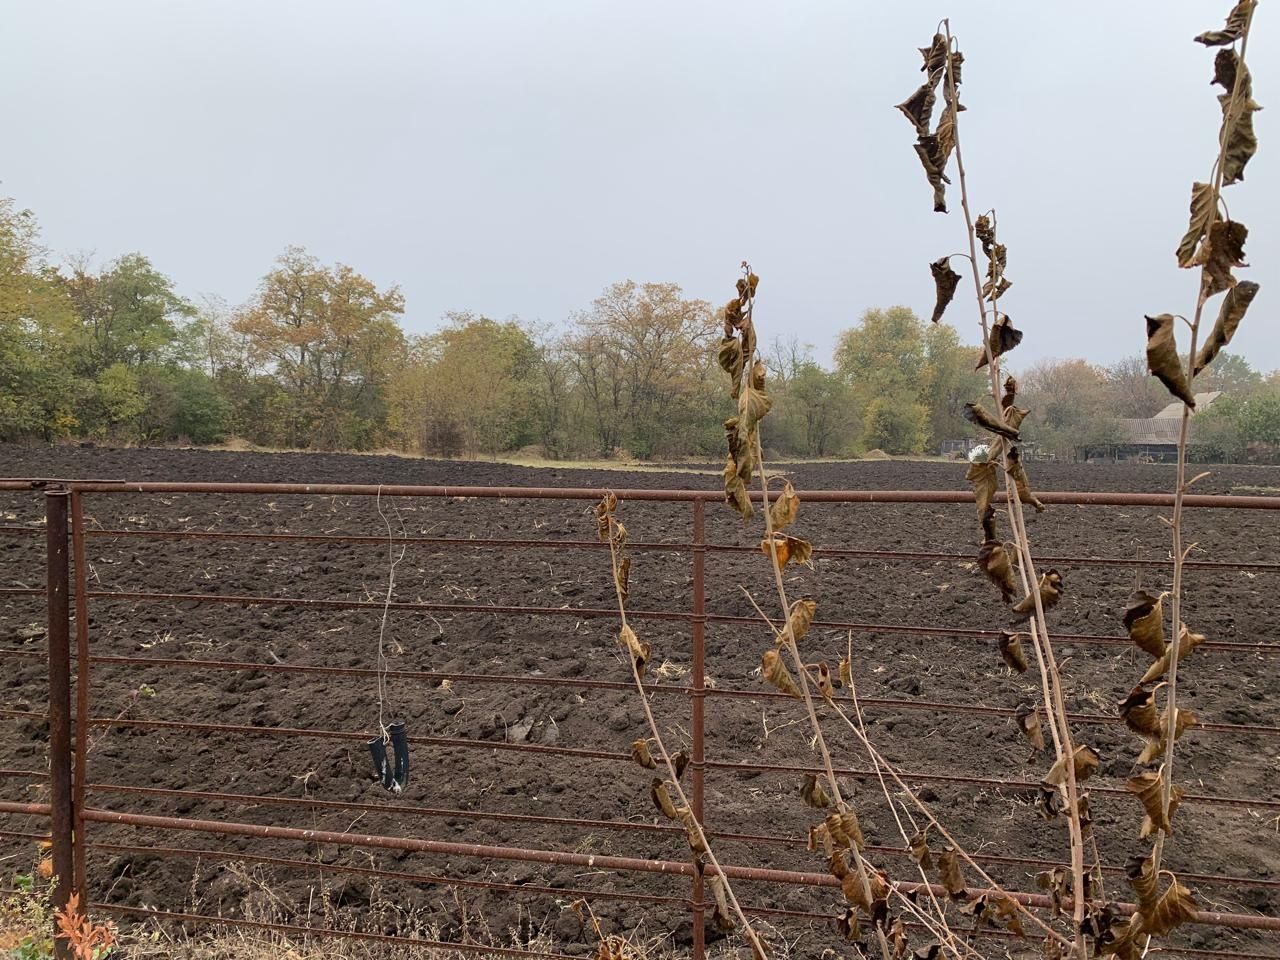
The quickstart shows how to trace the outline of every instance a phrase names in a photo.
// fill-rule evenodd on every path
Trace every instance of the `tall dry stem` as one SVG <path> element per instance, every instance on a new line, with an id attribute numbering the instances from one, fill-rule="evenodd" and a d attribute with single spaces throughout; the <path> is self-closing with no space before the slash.
<path id="1" fill-rule="evenodd" d="M 1083 831 L 1080 813 L 1080 791 L 1073 760 L 1075 748 L 1069 724 L 1061 675 L 1048 632 L 1045 610 L 1017 486 L 1010 479 L 1010 446 L 1000 441 L 1000 461 L 1009 519 L 1018 554 L 1020 581 L 1035 607 L 1028 624 L 1039 671 L 1050 730 L 1058 761 L 1064 765 L 1067 797 L 1066 811 L 1070 841 L 1074 926 L 1079 932 L 1085 917 L 1087 884 Z M 1000 317 L 998 306 L 1003 279 L 1003 265 L 999 256 L 991 256 L 990 311 L 978 266 L 977 231 L 971 209 L 961 144 L 954 40 L 948 20 L 943 21 L 947 49 L 944 74 L 950 108 L 951 134 L 969 250 L 968 259 L 976 297 L 992 397 L 998 423 L 1009 423 L 1008 412 L 1002 398 L 1000 355 L 992 349 L 991 327 Z M 1082 960 L 1088 955 L 1083 934 L 1077 933 L 1072 951 Z M 996 221 L 991 217 L 993 239 Z"/>
<path id="2" fill-rule="evenodd" d="M 648 657 L 648 647 L 638 640 L 628 621 L 626 603 L 629 564 L 624 564 L 619 552 L 626 544 L 626 529 L 615 517 L 617 499 L 609 493 L 597 508 L 598 527 L 601 538 L 608 540 L 612 574 L 621 627 L 621 646 L 630 665 L 632 677 L 652 740 L 667 774 L 665 785 L 674 790 L 679 806 L 679 821 L 688 833 L 690 846 L 710 863 L 728 904 L 737 918 L 752 949 L 755 960 L 766 960 L 768 953 L 742 907 L 712 848 L 700 820 L 692 814 L 693 808 L 681 784 L 682 770 L 678 770 L 675 759 L 666 746 L 652 709 L 641 672 Z"/>
<path id="3" fill-rule="evenodd" d="M 1180 382 L 1153 351 L 1152 324 L 1164 318 L 1148 318 L 1148 365 L 1176 398 L 1183 401 L 1178 438 L 1174 504 L 1171 521 L 1173 577 L 1170 593 L 1173 634 L 1165 677 L 1166 704 L 1163 737 L 1161 808 L 1167 821 L 1176 809 L 1175 756 L 1179 730 L 1178 692 L 1180 651 L 1184 632 L 1184 569 L 1193 545 L 1185 543 L 1184 510 L 1186 492 L 1198 478 L 1186 479 L 1192 410 L 1195 378 L 1230 339 L 1257 290 L 1257 284 L 1237 282 L 1230 269 L 1242 265 L 1243 245 L 1247 231 L 1243 225 L 1219 216 L 1223 187 L 1243 179 L 1243 168 L 1256 149 L 1250 114 L 1259 107 L 1253 102 L 1246 56 L 1255 7 L 1255 0 L 1243 0 L 1232 8 L 1224 31 L 1210 31 L 1195 38 L 1207 46 L 1219 46 L 1213 81 L 1228 88 L 1222 97 L 1223 118 L 1219 133 L 1219 147 L 1209 184 L 1194 184 L 1191 226 L 1179 249 L 1179 265 L 1200 267 L 1199 291 L 1189 329 L 1189 346 Z M 1207 347 L 1201 350 L 1200 335 L 1204 309 L 1211 298 L 1225 292 L 1223 308 Z M 1167 831 L 1158 829 L 1151 856 L 1152 872 L 1160 873 Z M 1225 182 L 1230 152 L 1234 177 Z M 1197 203 L 1207 185 L 1207 199 Z"/>

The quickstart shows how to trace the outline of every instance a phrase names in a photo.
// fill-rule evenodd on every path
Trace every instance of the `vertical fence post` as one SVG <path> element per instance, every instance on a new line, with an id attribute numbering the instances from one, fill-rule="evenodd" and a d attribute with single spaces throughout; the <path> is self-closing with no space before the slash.
<path id="1" fill-rule="evenodd" d="M 76 641 L 76 693 L 74 737 L 73 818 L 73 889 L 80 892 L 83 899 L 87 886 L 86 866 L 87 834 L 83 815 L 87 777 L 89 686 L 90 682 L 86 551 L 82 495 L 74 490 L 71 494 L 71 535 L 74 582 Z"/>
<path id="2" fill-rule="evenodd" d="M 47 599 L 49 746 L 51 798 L 50 830 L 52 845 L 53 872 L 57 878 L 52 900 L 55 909 L 66 909 L 74 880 L 71 728 L 69 574 L 68 551 L 68 493 L 64 490 L 47 490 L 46 495 L 47 574 Z M 70 960 L 70 946 L 66 939 L 55 936 L 55 958 Z"/>
<path id="3" fill-rule="evenodd" d="M 705 761 L 704 748 L 705 659 L 705 501 L 698 499 L 693 502 L 692 551 L 693 555 L 692 588 L 692 740 L 691 777 L 693 813 L 699 823 L 704 823 L 704 781 Z M 692 894 L 692 960 L 703 960 L 705 952 L 705 912 L 703 871 L 700 862 L 696 858 Z"/>

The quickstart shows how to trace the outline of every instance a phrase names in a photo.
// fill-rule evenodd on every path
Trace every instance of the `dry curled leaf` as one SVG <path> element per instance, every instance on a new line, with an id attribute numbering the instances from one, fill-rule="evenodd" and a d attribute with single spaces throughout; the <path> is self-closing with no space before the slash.
<path id="1" fill-rule="evenodd" d="M 1045 505 L 1031 491 L 1019 447 L 1010 445 L 1006 454 L 1006 471 L 1014 483 L 1020 502 L 1032 505 L 1037 513 L 1043 513 L 1046 509 Z M 1010 407 L 1006 412 L 1006 419 L 1015 427 L 1020 426 L 1021 420 L 1025 415 L 1025 411 L 1021 411 L 1016 407 Z M 1014 423 L 1012 416 L 1016 410 L 1020 415 Z"/>
<path id="2" fill-rule="evenodd" d="M 837 848 L 862 850 L 865 846 L 865 840 L 857 816 L 851 808 L 830 813 L 825 820 L 824 825 L 832 842 Z"/>
<path id="3" fill-rule="evenodd" d="M 982 297 L 994 303 L 1013 285 L 1004 275 L 1004 270 L 1007 258 L 1007 246 L 997 243 L 992 245 L 987 268 L 987 277 L 982 286 Z"/>
<path id="4" fill-rule="evenodd" d="M 1223 166 L 1224 176 L 1223 185 L 1228 186 L 1242 181 L 1245 167 L 1258 150 L 1258 141 L 1253 124 L 1253 114 L 1262 108 L 1250 98 L 1233 110 L 1230 96 L 1225 94 L 1219 97 L 1224 115 L 1225 134 L 1227 141 Z"/>
<path id="5" fill-rule="evenodd" d="M 640 641 L 629 625 L 624 624 L 621 628 L 619 641 L 621 645 L 627 649 L 634 663 L 638 674 L 643 677 L 647 663 L 650 657 L 651 649 L 649 644 Z"/>
<path id="6" fill-rule="evenodd" d="M 1017 380 L 1010 374 L 1005 379 L 1001 401 L 1002 408 L 1012 407 L 1015 402 L 1019 385 Z"/>
<path id="7" fill-rule="evenodd" d="M 1114 957 L 1118 960 L 1142 960 L 1144 938 L 1140 931 L 1141 914 L 1136 913 L 1129 917 L 1115 917 L 1095 941 L 1097 951 L 1104 956 Z"/>
<path id="8" fill-rule="evenodd" d="M 995 239 L 995 226 L 989 214 L 981 214 L 974 223 L 974 233 L 981 245 L 985 256 L 991 258 Z"/>
<path id="9" fill-rule="evenodd" d="M 1146 737 L 1159 736 L 1160 717 L 1155 704 L 1155 693 L 1140 685 L 1134 687 L 1123 701 L 1119 705 L 1120 716 L 1129 729 Z"/>
<path id="10" fill-rule="evenodd" d="M 936 858 L 936 863 L 939 877 L 944 888 L 952 899 L 964 899 L 967 889 L 957 852 L 952 846 L 945 846 Z"/>
<path id="11" fill-rule="evenodd" d="M 823 809 L 829 806 L 831 801 L 814 774 L 805 774 L 800 787 L 800 795 L 805 804 L 815 809 Z"/>
<path id="12" fill-rule="evenodd" d="M 1092 836 L 1092 826 L 1093 822 L 1091 814 L 1089 795 L 1087 791 L 1082 790 L 1078 795 L 1077 800 L 1077 812 L 1080 823 L 1082 837 L 1087 840 Z"/>
<path id="13" fill-rule="evenodd" d="M 744 361 L 741 342 L 737 336 L 731 334 L 723 337 L 721 341 L 717 356 L 719 364 L 731 377 L 731 398 L 738 399 L 741 387 Z"/>
<path id="14" fill-rule="evenodd" d="M 1206 46 L 1221 46 L 1233 43 L 1241 37 L 1247 28 L 1256 0 L 1241 0 L 1230 11 L 1223 29 L 1204 32 L 1195 37 L 1195 41 Z"/>
<path id="15" fill-rule="evenodd" d="M 614 568 L 614 576 L 616 589 L 620 600 L 625 604 L 629 596 L 629 575 L 631 562 L 629 557 L 620 557 Z"/>
<path id="16" fill-rule="evenodd" d="M 1159 896 L 1158 883 L 1153 854 L 1145 856 L 1137 855 L 1129 857 L 1126 863 L 1125 872 L 1130 884 L 1135 891 L 1136 901 L 1140 909 L 1149 910 L 1154 904 Z"/>
<path id="17" fill-rule="evenodd" d="M 1176 252 L 1178 265 L 1185 268 L 1192 266 L 1201 239 L 1204 235 L 1214 214 L 1214 192 L 1211 183 L 1194 182 L 1192 191 L 1189 226 L 1181 240 Z"/>
<path id="18" fill-rule="evenodd" d="M 837 928 L 842 937 L 848 942 L 853 943 L 861 937 L 861 931 L 857 909 L 852 906 L 846 906 L 837 921 Z"/>
<path id="19" fill-rule="evenodd" d="M 731 456 L 728 460 L 724 469 L 724 486 L 725 500 L 745 521 L 750 520 L 754 513 L 754 509 L 749 496 L 746 485 L 739 474 L 740 464 Z"/>
<path id="20" fill-rule="evenodd" d="M 1081 744 L 1074 749 L 1074 770 L 1076 782 L 1082 782 L 1088 779 L 1096 772 L 1100 764 L 1100 756 L 1088 745 Z M 1043 783 L 1049 786 L 1057 786 L 1065 783 L 1067 778 L 1066 757 L 1059 757 L 1045 777 Z"/>
<path id="21" fill-rule="evenodd" d="M 1025 673 L 1028 668 L 1028 663 L 1026 655 L 1022 647 L 1019 634 L 1011 631 L 1002 629 L 998 641 L 998 647 L 1004 663 L 1017 673 Z"/>
<path id="22" fill-rule="evenodd" d="M 1147 329 L 1147 360 L 1149 371 L 1161 381 L 1173 396 L 1194 410 L 1195 401 L 1186 377 L 1186 373 L 1180 363 L 1174 331 L 1175 317 L 1168 313 L 1145 317 Z"/>
<path id="23" fill-rule="evenodd" d="M 922 869 L 927 870 L 931 868 L 932 864 L 931 850 L 928 841 L 927 830 L 918 832 L 911 837 L 908 844 L 908 848 L 912 857 Z"/>
<path id="24" fill-rule="evenodd" d="M 1033 706 L 1023 703 L 1015 709 L 1014 717 L 1020 730 L 1031 744 L 1035 751 L 1043 751 L 1046 746 L 1040 720 L 1039 711 Z"/>
<path id="25" fill-rule="evenodd" d="M 775 533 L 783 530 L 797 519 L 800 501 L 790 481 L 784 481 L 784 490 L 771 504 L 769 513 L 771 526 Z"/>
<path id="26" fill-rule="evenodd" d="M 963 415 L 966 420 L 984 429 L 1003 437 L 1016 441 L 1020 439 L 1018 431 L 993 417 L 985 408 L 975 403 L 969 402 L 964 404 Z"/>
<path id="27" fill-rule="evenodd" d="M 1223 116 L 1220 140 L 1224 145 L 1223 168 L 1223 186 L 1228 186 L 1243 180 L 1244 169 L 1257 150 L 1258 142 L 1253 127 L 1253 113 L 1262 108 L 1252 99 L 1252 79 L 1248 70 L 1233 49 L 1221 49 L 1215 58 L 1213 83 L 1222 85 L 1226 92 L 1218 97 Z"/>
<path id="28" fill-rule="evenodd" d="M 981 517 L 991 507 L 991 502 L 998 488 L 998 477 L 996 465 L 992 459 L 980 462 L 971 462 L 966 471 L 966 478 L 973 486 L 978 513 Z"/>
<path id="29" fill-rule="evenodd" d="M 936 80 L 930 79 L 923 84 L 906 100 L 896 106 L 912 124 L 916 130 L 918 136 L 929 136 L 933 109 L 936 102 Z"/>
<path id="30" fill-rule="evenodd" d="M 926 73 L 930 80 L 935 83 L 940 79 L 947 64 L 948 44 L 946 36 L 941 33 L 935 33 L 929 47 L 918 48 L 924 60 L 921 71 Z"/>
<path id="31" fill-rule="evenodd" d="M 738 428 L 740 436 L 748 436 L 772 408 L 772 399 L 765 391 L 762 385 L 756 386 L 758 379 L 762 379 L 763 365 L 757 361 L 752 377 L 752 382 L 744 385 L 739 398 L 738 414 L 739 420 Z"/>
<path id="32" fill-rule="evenodd" d="M 1063 904 L 1071 895 L 1071 880 L 1069 872 L 1060 866 L 1036 874 L 1036 881 L 1038 886 L 1049 894 L 1051 902 L 1051 914 L 1056 917 L 1063 913 Z"/>
<path id="33" fill-rule="evenodd" d="M 1175 785 L 1172 790 L 1167 812 L 1167 818 L 1170 826 L 1184 796 L 1184 792 L 1181 787 Z M 1157 831 L 1157 824 L 1149 817 L 1144 816 L 1139 832 L 1139 839 L 1146 839 Z"/>
<path id="34" fill-rule="evenodd" d="M 829 872 L 837 879 L 843 879 L 849 872 L 846 856 L 842 850 L 837 850 L 833 849 L 831 853 L 828 857 L 828 862 Z M 813 829 L 825 830 L 825 825 L 818 828 L 811 828 L 811 839 Z M 810 850 L 815 849 L 811 845 Z"/>
<path id="35" fill-rule="evenodd" d="M 707 878 L 707 884 L 711 891 L 714 905 L 712 920 L 714 928 L 722 933 L 732 932 L 736 927 L 736 923 L 732 917 L 728 903 L 724 880 L 719 874 L 713 874 Z"/>
<path id="36" fill-rule="evenodd" d="M 802 694 L 792 675 L 786 666 L 781 656 L 776 649 L 769 649 L 763 654 L 761 668 L 763 677 L 780 691 L 797 699 L 802 699 Z"/>
<path id="37" fill-rule="evenodd" d="M 1171 826 L 1163 795 L 1165 784 L 1163 773 L 1164 769 L 1162 766 L 1158 772 L 1144 772 L 1128 779 L 1125 785 L 1126 790 L 1135 795 L 1142 805 L 1154 829 L 1158 829 L 1167 834 L 1171 834 Z"/>
<path id="38" fill-rule="evenodd" d="M 1011 560 L 1004 546 L 999 541 L 989 540 L 982 543 L 978 555 L 978 564 L 985 576 L 1000 590 L 1003 602 L 1007 604 L 1011 603 L 1017 592 Z"/>
<path id="39" fill-rule="evenodd" d="M 1162 596 L 1138 589 L 1131 595 L 1122 615 L 1122 621 L 1132 641 L 1141 649 L 1153 657 L 1159 658 L 1164 654 L 1166 641 L 1164 627 Z"/>
<path id="40" fill-rule="evenodd" d="M 682 806 L 676 809 L 677 818 L 685 828 L 687 841 L 692 851 L 698 854 L 707 854 L 708 850 L 704 836 L 694 815 L 689 807 Z"/>
<path id="41" fill-rule="evenodd" d="M 1158 936 L 1163 936 L 1182 924 L 1195 918 L 1197 905 L 1189 890 L 1171 875 L 1170 884 L 1161 895 L 1149 912 L 1144 913 L 1143 932 Z"/>
<path id="42" fill-rule="evenodd" d="M 671 820 L 678 821 L 680 816 L 668 790 L 666 781 L 660 778 L 654 778 L 651 783 L 651 798 L 658 811 Z"/>
<path id="43" fill-rule="evenodd" d="M 812 546 L 808 541 L 775 532 L 772 539 L 768 538 L 761 539 L 760 550 L 767 556 L 773 558 L 780 569 L 786 566 L 789 561 L 812 567 Z"/>
<path id="44" fill-rule="evenodd" d="M 1050 569 L 1039 579 L 1038 592 L 1042 608 L 1047 611 L 1057 605 L 1061 599 L 1063 591 L 1063 580 L 1057 569 Z M 1029 594 L 1014 606 L 1015 621 L 1021 621 L 1029 619 L 1035 612 L 1035 594 Z"/>
<path id="45" fill-rule="evenodd" d="M 878 902 L 887 890 L 887 885 L 878 874 L 868 874 L 851 870 L 841 880 L 842 892 L 847 902 L 861 909 L 870 916 L 876 924 Z"/>
<path id="46" fill-rule="evenodd" d="M 812 597 L 804 596 L 792 602 L 786 625 L 777 638 L 778 644 L 785 644 L 793 640 L 797 642 L 805 637 L 816 614 L 816 602 Z"/>
<path id="47" fill-rule="evenodd" d="M 939 322 L 948 306 L 953 299 L 961 278 L 960 274 L 952 269 L 949 262 L 949 257 L 945 256 L 931 263 L 930 268 L 935 283 L 936 295 L 935 305 L 930 321 L 935 324 Z"/>
<path id="48" fill-rule="evenodd" d="M 1139 756 L 1136 762 L 1140 765 L 1148 764 L 1154 762 L 1165 754 L 1167 742 L 1166 738 L 1169 719 L 1168 713 L 1169 709 L 1167 706 L 1160 719 L 1158 727 L 1159 735 L 1151 739 Z M 1175 743 L 1186 730 L 1196 725 L 1198 721 L 1197 716 L 1193 711 L 1175 708 L 1175 726 L 1174 737 Z"/>
<path id="49" fill-rule="evenodd" d="M 1202 289 L 1206 299 L 1232 287 L 1237 283 L 1231 270 L 1248 265 L 1244 261 L 1244 246 L 1248 236 L 1248 228 L 1241 222 L 1229 220 L 1217 220 L 1210 227 L 1193 264 L 1203 266 Z"/>
<path id="50" fill-rule="evenodd" d="M 1184 623 L 1180 628 L 1178 648 L 1176 656 L 1179 663 L 1206 639 L 1204 635 L 1190 632 Z M 1166 642 L 1164 652 L 1150 667 L 1141 679 L 1140 683 L 1149 683 L 1163 676 L 1167 671 L 1170 665 L 1173 644 Z"/>
<path id="51" fill-rule="evenodd" d="M 980 522 L 982 529 L 984 540 L 997 540 L 997 532 L 995 522 L 995 512 L 994 507 L 988 505 L 985 510 L 980 511 Z"/>
<path id="52" fill-rule="evenodd" d="M 989 359 L 996 358 L 1013 349 L 1020 344 L 1023 337 L 1022 332 L 1013 327 L 1010 318 L 1005 314 L 1001 314 L 991 326 L 988 335 L 987 348 L 981 352 L 975 371 L 987 366 Z"/>
<path id="53" fill-rule="evenodd" d="M 835 690 L 829 667 L 825 660 L 818 663 L 818 676 L 817 681 L 819 690 L 824 699 L 830 702 L 834 702 L 834 694 Z"/>
<path id="54" fill-rule="evenodd" d="M 951 183 L 943 169 L 946 157 L 936 135 L 928 134 L 918 137 L 914 147 L 933 191 L 934 212 L 947 213 L 945 191 L 945 184 Z"/>
<path id="55" fill-rule="evenodd" d="M 616 496 L 612 493 L 607 493 L 596 507 L 598 537 L 601 542 L 607 542 L 610 538 L 610 528 L 612 517 L 618 502 Z"/>
<path id="56" fill-rule="evenodd" d="M 847 658 L 841 658 L 838 665 L 838 676 L 842 684 L 849 687 L 853 685 L 851 669 L 851 661 Z"/>
<path id="57" fill-rule="evenodd" d="M 1018 903 L 1010 897 L 993 895 L 992 900 L 996 921 L 1004 924 L 1007 929 L 1019 937 L 1026 938 L 1026 933 L 1021 921 L 1021 909 Z"/>
<path id="58" fill-rule="evenodd" d="M 1194 373 L 1197 377 L 1230 342 L 1250 305 L 1259 290 L 1259 284 L 1252 281 L 1241 281 L 1226 292 L 1213 327 L 1205 343 L 1197 354 Z"/>
<path id="59" fill-rule="evenodd" d="M 677 781 L 681 778 L 691 759 L 690 755 L 682 748 L 675 756 L 671 758 Z"/>
<path id="60" fill-rule="evenodd" d="M 643 739 L 638 739 L 632 742 L 631 758 L 639 765 L 647 769 L 657 769 L 657 763 L 651 754 L 647 740 Z"/>

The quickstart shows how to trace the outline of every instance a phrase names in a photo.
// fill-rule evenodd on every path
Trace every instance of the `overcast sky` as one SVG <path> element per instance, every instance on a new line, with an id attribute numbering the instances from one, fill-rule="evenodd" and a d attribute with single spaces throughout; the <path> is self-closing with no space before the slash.
<path id="1" fill-rule="evenodd" d="M 1195 278 L 1177 270 L 1172 253 L 1186 224 L 1191 181 L 1210 175 L 1219 119 L 1211 51 L 1189 41 L 1197 32 L 1222 25 L 1230 0 L 999 3 L 970 0 L 847 2 L 319 2 L 123 0 L 44 3 L 7 1 L 0 73 L 0 192 L 33 209 L 55 254 L 93 252 L 98 262 L 141 250 L 188 295 L 213 294 L 242 303 L 286 245 L 299 243 L 326 262 L 344 261 L 382 285 L 398 283 L 407 297 L 406 329 L 427 332 L 451 309 L 559 323 L 617 279 L 676 281 L 692 296 L 725 300 L 745 257 L 763 277 L 757 317 L 764 336 L 796 333 L 828 360 L 836 335 L 868 307 L 905 303 L 927 316 L 934 296 L 927 262 L 964 245 L 957 190 L 950 215 L 934 215 L 908 121 L 892 108 L 920 83 L 918 52 L 947 14 L 965 54 L 962 135 L 975 207 L 997 207 L 1014 287 L 1002 303 L 1027 336 L 1015 359 L 1080 356 L 1107 363 L 1144 345 L 1143 312 L 1192 312 Z M 1263 289 L 1233 346 L 1264 370 L 1279 366 L 1280 142 L 1270 117 L 1280 114 L 1280 4 L 1260 3 L 1250 47 L 1261 149 L 1227 199 L 1232 213 L 1252 227 L 1247 257 Z M 975 340 L 972 301 L 959 299 L 948 319 Z"/>

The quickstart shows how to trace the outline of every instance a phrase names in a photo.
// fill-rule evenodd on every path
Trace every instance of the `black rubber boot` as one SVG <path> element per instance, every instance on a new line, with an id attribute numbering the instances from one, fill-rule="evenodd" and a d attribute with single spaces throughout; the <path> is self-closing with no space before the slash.
<path id="1" fill-rule="evenodd" d="M 393 779 L 395 792 L 400 793 L 407 785 L 409 770 L 409 746 L 405 724 L 401 722 L 391 723 L 388 729 L 394 753 L 394 766 Z"/>
<path id="2" fill-rule="evenodd" d="M 383 787 L 389 790 L 393 788 L 393 771 L 387 755 L 386 746 L 381 736 L 376 736 L 368 741 L 368 746 L 373 760 L 375 775 L 380 781 Z"/>

